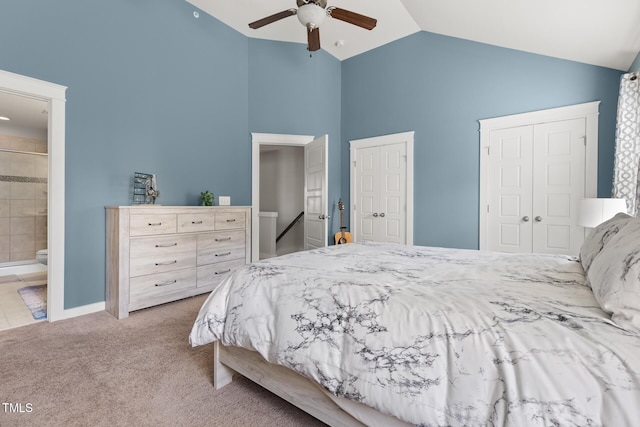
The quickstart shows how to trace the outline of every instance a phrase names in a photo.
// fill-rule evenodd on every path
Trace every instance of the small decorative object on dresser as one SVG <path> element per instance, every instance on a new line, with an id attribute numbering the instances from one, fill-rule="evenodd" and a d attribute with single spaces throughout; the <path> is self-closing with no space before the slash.
<path id="1" fill-rule="evenodd" d="M 157 187 L 157 183 L 155 174 L 151 174 L 136 172 L 135 171 L 133 179 L 133 191 L 132 200 L 133 204 L 155 204 L 156 199 L 159 197 L 160 193 Z"/>
<path id="2" fill-rule="evenodd" d="M 203 206 L 213 206 L 213 205 L 215 198 L 213 193 L 212 193 L 208 190 L 207 190 L 200 193 L 200 198 L 202 207 Z"/>
<path id="3" fill-rule="evenodd" d="M 132 311 L 211 291 L 232 271 L 250 262 L 251 258 L 251 216 L 249 207 L 168 207 L 139 205 L 130 206 L 106 207 L 106 257 L 107 273 L 106 310 L 119 319 L 125 318 Z"/>

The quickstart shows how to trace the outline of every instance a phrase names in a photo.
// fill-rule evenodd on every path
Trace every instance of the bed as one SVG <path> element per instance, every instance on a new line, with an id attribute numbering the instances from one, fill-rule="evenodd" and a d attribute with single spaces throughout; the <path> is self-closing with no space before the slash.
<path id="1" fill-rule="evenodd" d="M 578 257 L 538 254 L 518 254 L 373 243 L 338 245 L 255 262 L 233 273 L 209 296 L 199 312 L 189 338 L 192 346 L 214 343 L 214 385 L 219 388 L 230 382 L 235 371 L 253 380 L 330 425 L 491 425 L 538 426 L 555 425 L 624 426 L 637 424 L 640 413 L 640 219 L 620 214 L 590 232 Z"/>

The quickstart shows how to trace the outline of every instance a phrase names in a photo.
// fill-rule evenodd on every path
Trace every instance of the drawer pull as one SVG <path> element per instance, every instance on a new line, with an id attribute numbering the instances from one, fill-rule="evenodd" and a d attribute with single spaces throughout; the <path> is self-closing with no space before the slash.
<path id="1" fill-rule="evenodd" d="M 237 220 L 235 219 L 227 219 L 226 222 L 234 222 Z"/>
<path id="2" fill-rule="evenodd" d="M 159 222 L 155 223 L 148 223 L 148 226 L 158 226 L 162 225 L 162 222 Z"/>
<path id="3" fill-rule="evenodd" d="M 199 221 L 193 221 L 190 223 L 195 224 L 201 224 L 204 222 L 201 220 Z"/>
<path id="4" fill-rule="evenodd" d="M 228 237 L 224 238 L 215 238 L 215 241 L 219 242 L 220 241 L 226 241 L 231 240 L 231 237 Z"/>
<path id="5" fill-rule="evenodd" d="M 175 243 L 167 244 L 156 244 L 155 247 L 158 248 L 170 247 L 177 246 L 178 244 L 176 241 Z"/>
<path id="6" fill-rule="evenodd" d="M 231 254 L 231 252 L 225 252 L 227 253 L 215 254 L 216 257 L 221 256 L 227 256 Z"/>
<path id="7" fill-rule="evenodd" d="M 223 274 L 227 273 L 231 271 L 231 269 L 228 269 L 226 270 L 213 273 L 216 275 Z"/>
<path id="8" fill-rule="evenodd" d="M 175 260 L 171 260 L 173 261 L 159 262 L 161 263 L 155 263 L 156 266 L 164 265 L 168 265 L 177 263 L 179 261 Z"/>
<path id="9" fill-rule="evenodd" d="M 177 283 L 177 280 L 173 280 L 171 281 L 164 282 L 162 283 L 158 283 L 154 285 L 157 287 L 159 287 L 172 285 Z"/>

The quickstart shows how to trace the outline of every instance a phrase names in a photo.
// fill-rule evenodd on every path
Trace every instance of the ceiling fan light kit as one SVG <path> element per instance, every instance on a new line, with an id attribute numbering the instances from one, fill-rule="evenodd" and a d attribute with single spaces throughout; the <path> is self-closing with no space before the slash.
<path id="1" fill-rule="evenodd" d="M 249 28 L 256 29 L 293 15 L 297 15 L 299 21 L 307 28 L 308 40 L 308 51 L 320 50 L 320 44 L 319 27 L 327 16 L 355 25 L 368 30 L 372 30 L 377 25 L 377 20 L 360 14 L 336 7 L 327 7 L 327 0 L 296 0 L 298 9 L 293 8 L 280 12 L 250 23 Z"/>
<path id="2" fill-rule="evenodd" d="M 307 3 L 309 4 L 304 4 L 298 8 L 297 12 L 297 16 L 300 23 L 309 29 L 312 30 L 319 27 L 322 23 L 327 15 L 327 11 L 323 8 L 313 3 Z"/>

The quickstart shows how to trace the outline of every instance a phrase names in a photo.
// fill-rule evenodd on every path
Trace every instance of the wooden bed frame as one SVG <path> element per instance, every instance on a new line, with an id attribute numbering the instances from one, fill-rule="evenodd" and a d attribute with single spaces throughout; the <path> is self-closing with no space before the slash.
<path id="1" fill-rule="evenodd" d="M 362 423 L 343 410 L 312 381 L 297 373 L 282 366 L 272 364 L 264 360 L 259 353 L 236 347 L 223 346 L 216 341 L 214 345 L 214 388 L 219 389 L 230 383 L 234 374 L 237 373 L 251 380 L 323 422 L 331 426 L 344 426 L 363 427 Z"/>

